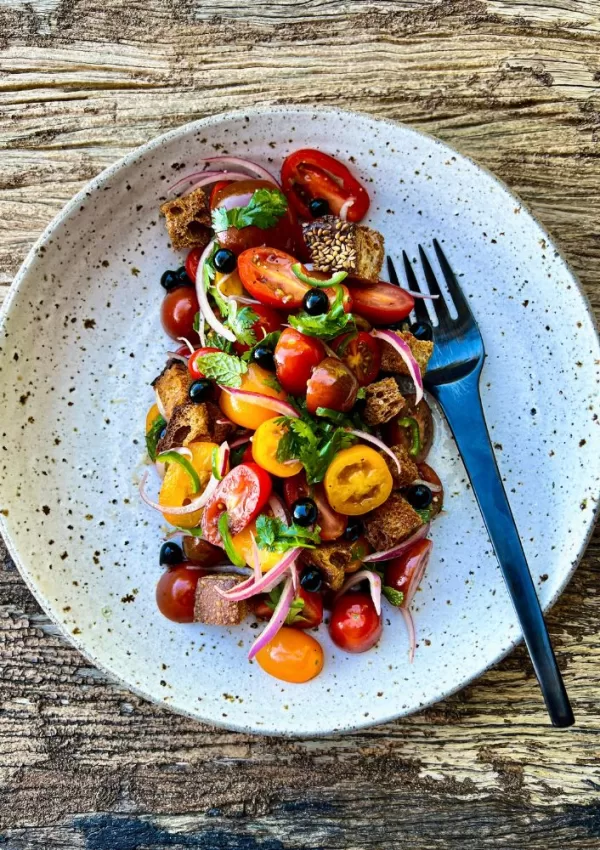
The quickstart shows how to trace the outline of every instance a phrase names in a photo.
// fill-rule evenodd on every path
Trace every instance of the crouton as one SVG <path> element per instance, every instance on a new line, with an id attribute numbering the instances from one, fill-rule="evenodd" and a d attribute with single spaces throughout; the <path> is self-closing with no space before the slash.
<path id="1" fill-rule="evenodd" d="M 157 446 L 158 452 L 168 451 L 176 447 L 186 446 L 195 441 L 208 441 L 220 444 L 234 431 L 236 426 L 232 423 L 228 422 L 217 405 L 212 402 L 207 402 L 198 404 L 187 401 L 174 409 L 164 434 Z"/>
<path id="2" fill-rule="evenodd" d="M 232 602 L 223 598 L 217 590 L 217 588 L 223 591 L 229 590 L 244 581 L 244 577 L 234 573 L 219 573 L 200 577 L 196 586 L 194 610 L 194 622 L 200 622 L 210 625 L 225 626 L 238 625 L 243 621 L 249 612 L 247 601 Z"/>
<path id="3" fill-rule="evenodd" d="M 384 238 L 380 233 L 370 228 L 350 222 L 344 222 L 335 216 L 325 216 L 314 221 L 303 225 L 303 233 L 310 257 L 315 269 L 323 272 L 346 271 L 350 274 L 367 281 L 378 281 L 384 258 Z"/>
<path id="4" fill-rule="evenodd" d="M 178 250 L 196 247 L 204 248 L 210 240 L 212 232 L 210 208 L 208 198 L 200 187 L 187 195 L 168 201 L 161 205 L 160 210 L 165 217 L 167 230 L 173 248 Z"/>
<path id="5" fill-rule="evenodd" d="M 379 452 L 385 461 L 389 469 L 392 476 L 394 489 L 400 489 L 410 486 L 419 476 L 419 471 L 417 465 L 409 453 L 406 447 L 402 445 L 395 445 L 391 447 L 391 450 L 398 459 L 402 470 L 400 472 L 397 466 L 386 452 Z"/>
<path id="6" fill-rule="evenodd" d="M 366 388 L 366 403 L 363 414 L 364 421 L 371 426 L 381 425 L 389 421 L 400 413 L 405 404 L 405 398 L 401 393 L 394 378 L 388 377 L 372 384 Z"/>
<path id="7" fill-rule="evenodd" d="M 408 344 L 414 357 L 418 364 L 422 373 L 426 371 L 428 363 L 432 354 L 434 345 L 429 341 L 416 339 L 410 332 L 398 332 L 398 335 L 404 339 Z M 399 354 L 389 343 L 382 341 L 382 349 L 381 371 L 388 372 L 404 375 L 410 374 L 404 361 Z"/>
<path id="8" fill-rule="evenodd" d="M 186 365 L 180 361 L 172 359 L 168 361 L 163 370 L 152 383 L 164 410 L 167 420 L 171 419 L 175 407 L 185 404 L 189 401 L 188 392 L 191 381 Z"/>
<path id="9" fill-rule="evenodd" d="M 325 584 L 332 590 L 339 590 L 344 582 L 345 570 L 356 560 L 356 556 L 353 552 L 353 543 L 347 541 L 338 540 L 322 544 L 314 549 L 305 549 L 302 554 L 302 559 L 304 563 L 317 567 L 321 570 Z"/>
<path id="10" fill-rule="evenodd" d="M 366 538 L 376 551 L 384 551 L 390 549 L 414 533 L 423 523 L 421 518 L 408 502 L 399 493 L 392 493 L 388 500 L 379 507 L 363 516 L 363 520 Z"/>
<path id="11" fill-rule="evenodd" d="M 209 427 L 212 441 L 220 445 L 225 440 L 236 430 L 236 425 L 228 420 L 221 410 L 218 405 L 210 401 L 205 403 L 209 419 Z"/>

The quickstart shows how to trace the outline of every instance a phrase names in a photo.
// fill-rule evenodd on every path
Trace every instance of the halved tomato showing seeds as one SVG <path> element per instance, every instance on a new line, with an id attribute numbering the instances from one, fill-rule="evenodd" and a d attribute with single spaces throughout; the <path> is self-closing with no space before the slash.
<path id="1" fill-rule="evenodd" d="M 205 539 L 216 545 L 223 545 L 218 526 L 221 515 L 226 511 L 228 518 L 228 527 L 232 535 L 239 533 L 257 516 L 268 500 L 271 493 L 272 485 L 270 475 L 255 463 L 245 463 L 234 467 L 223 479 L 206 505 L 202 518 L 202 529 Z"/>

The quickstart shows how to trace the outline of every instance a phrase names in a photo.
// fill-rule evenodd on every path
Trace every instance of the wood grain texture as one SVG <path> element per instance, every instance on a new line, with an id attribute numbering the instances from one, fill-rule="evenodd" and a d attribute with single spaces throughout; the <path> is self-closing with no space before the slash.
<path id="1" fill-rule="evenodd" d="M 168 847 L 219 850 L 354 848 L 580 850 L 600 847 L 599 599 L 600 535 L 596 536 L 570 586 L 548 618 L 578 722 L 574 730 L 549 730 L 527 656 L 522 649 L 460 693 L 420 715 L 352 735 L 290 742 L 217 731 L 150 705 L 110 683 L 59 637 L 30 595 L 3 548 L 0 552 L 0 846 L 16 850 L 161 850 Z M 214 112 L 256 104 L 289 102 L 335 104 L 397 119 L 433 133 L 493 170 L 518 193 L 558 240 L 596 308 L 600 307 L 600 22 L 596 0 L 417 0 L 366 2 L 268 0 L 143 0 L 25 0 L 0 5 L 0 293 L 4 292 L 31 244 L 63 204 L 92 176 L 126 152 L 167 129 Z"/>

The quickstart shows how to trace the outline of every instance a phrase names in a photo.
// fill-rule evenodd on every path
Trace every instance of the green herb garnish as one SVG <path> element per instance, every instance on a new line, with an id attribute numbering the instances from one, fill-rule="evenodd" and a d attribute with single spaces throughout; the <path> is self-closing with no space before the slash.
<path id="1" fill-rule="evenodd" d="M 321 542 L 318 528 L 311 530 L 293 523 L 289 526 L 277 517 L 271 517 L 261 514 L 256 521 L 256 541 L 259 549 L 274 552 L 284 552 L 294 547 L 313 548 Z"/>
<path id="2" fill-rule="evenodd" d="M 389 586 L 383 585 L 382 588 L 382 592 L 385 597 L 390 603 L 396 607 L 400 607 L 404 601 L 404 594 Z"/>
<path id="3" fill-rule="evenodd" d="M 334 338 L 348 328 L 355 330 L 355 320 L 351 313 L 346 313 L 343 306 L 344 300 L 344 292 L 341 286 L 335 285 L 336 295 L 333 303 L 327 313 L 313 317 L 304 311 L 295 316 L 289 316 L 289 324 L 297 330 L 306 335 L 327 340 Z"/>
<path id="4" fill-rule="evenodd" d="M 305 605 L 304 600 L 300 597 L 295 597 L 291 605 L 285 620 L 285 625 L 292 625 L 298 621 L 306 621 L 306 618 L 302 615 Z M 280 584 L 271 591 L 268 599 L 265 600 L 265 604 L 273 611 L 278 603 L 283 591 L 283 584 Z"/>
<path id="5" fill-rule="evenodd" d="M 238 310 L 237 302 L 231 300 L 227 319 L 228 323 L 235 335 L 238 341 L 243 344 L 253 346 L 258 342 L 253 327 L 259 318 L 255 311 L 250 306 L 245 306 Z"/>
<path id="6" fill-rule="evenodd" d="M 255 343 L 251 349 L 245 352 L 242 356 L 244 360 L 248 361 L 252 360 L 253 351 L 258 345 L 265 346 L 272 351 L 274 350 L 281 335 L 282 331 L 273 331 L 265 335 Z"/>
<path id="7" fill-rule="evenodd" d="M 231 534 L 228 525 L 228 517 L 226 512 L 223 512 L 219 518 L 218 524 L 218 528 L 226 554 L 234 566 L 241 567 L 247 566 L 245 560 L 238 554 L 233 545 Z"/>
<path id="8" fill-rule="evenodd" d="M 166 451 L 157 455 L 156 460 L 162 463 L 169 463 L 173 462 L 179 464 L 189 475 L 192 485 L 192 494 L 196 494 L 200 491 L 201 485 L 200 479 L 198 474 L 187 457 L 184 456 L 175 451 Z"/>
<path id="9" fill-rule="evenodd" d="M 211 329 L 205 336 L 206 344 L 207 347 L 214 347 L 226 353 L 231 353 L 234 344 Z"/>
<path id="10" fill-rule="evenodd" d="M 288 460 L 298 460 L 303 464 L 308 484 L 321 483 L 332 460 L 338 452 L 356 443 L 356 438 L 344 428 L 336 427 L 328 422 L 318 421 L 304 413 L 302 418 L 283 417 L 276 420 L 284 427 L 285 432 L 278 444 L 276 456 L 277 460 L 282 463 Z"/>
<path id="11" fill-rule="evenodd" d="M 416 419 L 412 417 L 404 417 L 397 420 L 397 424 L 401 427 L 410 429 L 411 433 L 411 446 L 408 453 L 412 456 L 417 456 L 421 449 L 421 445 L 419 425 Z"/>
<path id="12" fill-rule="evenodd" d="M 241 385 L 241 375 L 248 371 L 248 367 L 247 363 L 234 355 L 223 352 L 215 352 L 202 355 L 196 358 L 195 363 L 201 372 L 207 378 L 215 381 L 221 385 L 238 389 Z"/>
<path id="13" fill-rule="evenodd" d="M 426 509 L 422 509 L 416 510 L 416 512 L 422 520 L 423 524 L 426 524 L 431 521 L 432 511 L 431 507 Z"/>
<path id="14" fill-rule="evenodd" d="M 157 447 L 161 434 L 167 423 L 161 415 L 158 415 L 156 419 L 153 422 L 145 437 L 148 456 L 152 462 L 156 462 Z"/>
<path id="15" fill-rule="evenodd" d="M 333 274 L 329 279 L 323 280 L 309 276 L 303 271 L 301 263 L 296 263 L 290 267 L 294 274 L 298 279 L 312 287 L 321 288 L 330 287 L 340 283 L 348 276 L 348 272 L 344 271 L 340 271 Z"/>
<path id="16" fill-rule="evenodd" d="M 242 207 L 237 207 L 228 210 L 223 207 L 219 207 L 212 212 L 212 224 L 216 233 L 224 232 L 231 226 L 239 229 L 253 225 L 263 229 L 272 228 L 286 212 L 288 208 L 288 203 L 284 194 L 278 189 L 259 188 L 254 192 L 248 204 Z"/>

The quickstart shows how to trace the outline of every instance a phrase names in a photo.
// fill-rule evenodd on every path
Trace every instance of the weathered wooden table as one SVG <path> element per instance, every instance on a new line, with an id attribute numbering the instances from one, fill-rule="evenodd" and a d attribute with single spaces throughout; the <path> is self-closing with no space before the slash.
<path id="1" fill-rule="evenodd" d="M 33 600 L 0 544 L 0 846 L 18 850 L 125 850 L 179 848 L 214 850 L 317 848 L 575 850 L 600 847 L 598 537 L 548 621 L 577 717 L 577 727 L 560 733 L 548 727 L 527 654 L 520 648 L 497 668 L 451 699 L 409 719 L 352 735 L 321 740 L 283 741 L 217 731 L 147 704 L 106 680 L 60 637 Z M 344 2 L 337 0 L 206 0 L 102 0 L 2 0 L 0 16 L 0 294 L 5 290 L 32 242 L 69 197 L 107 164 L 164 130 L 211 113 L 250 104 L 290 102 L 336 104 L 398 119 L 433 133 L 492 169 L 522 196 L 558 240 L 596 306 L 600 306 L 600 25 L 597 0 L 476 0 Z"/>

